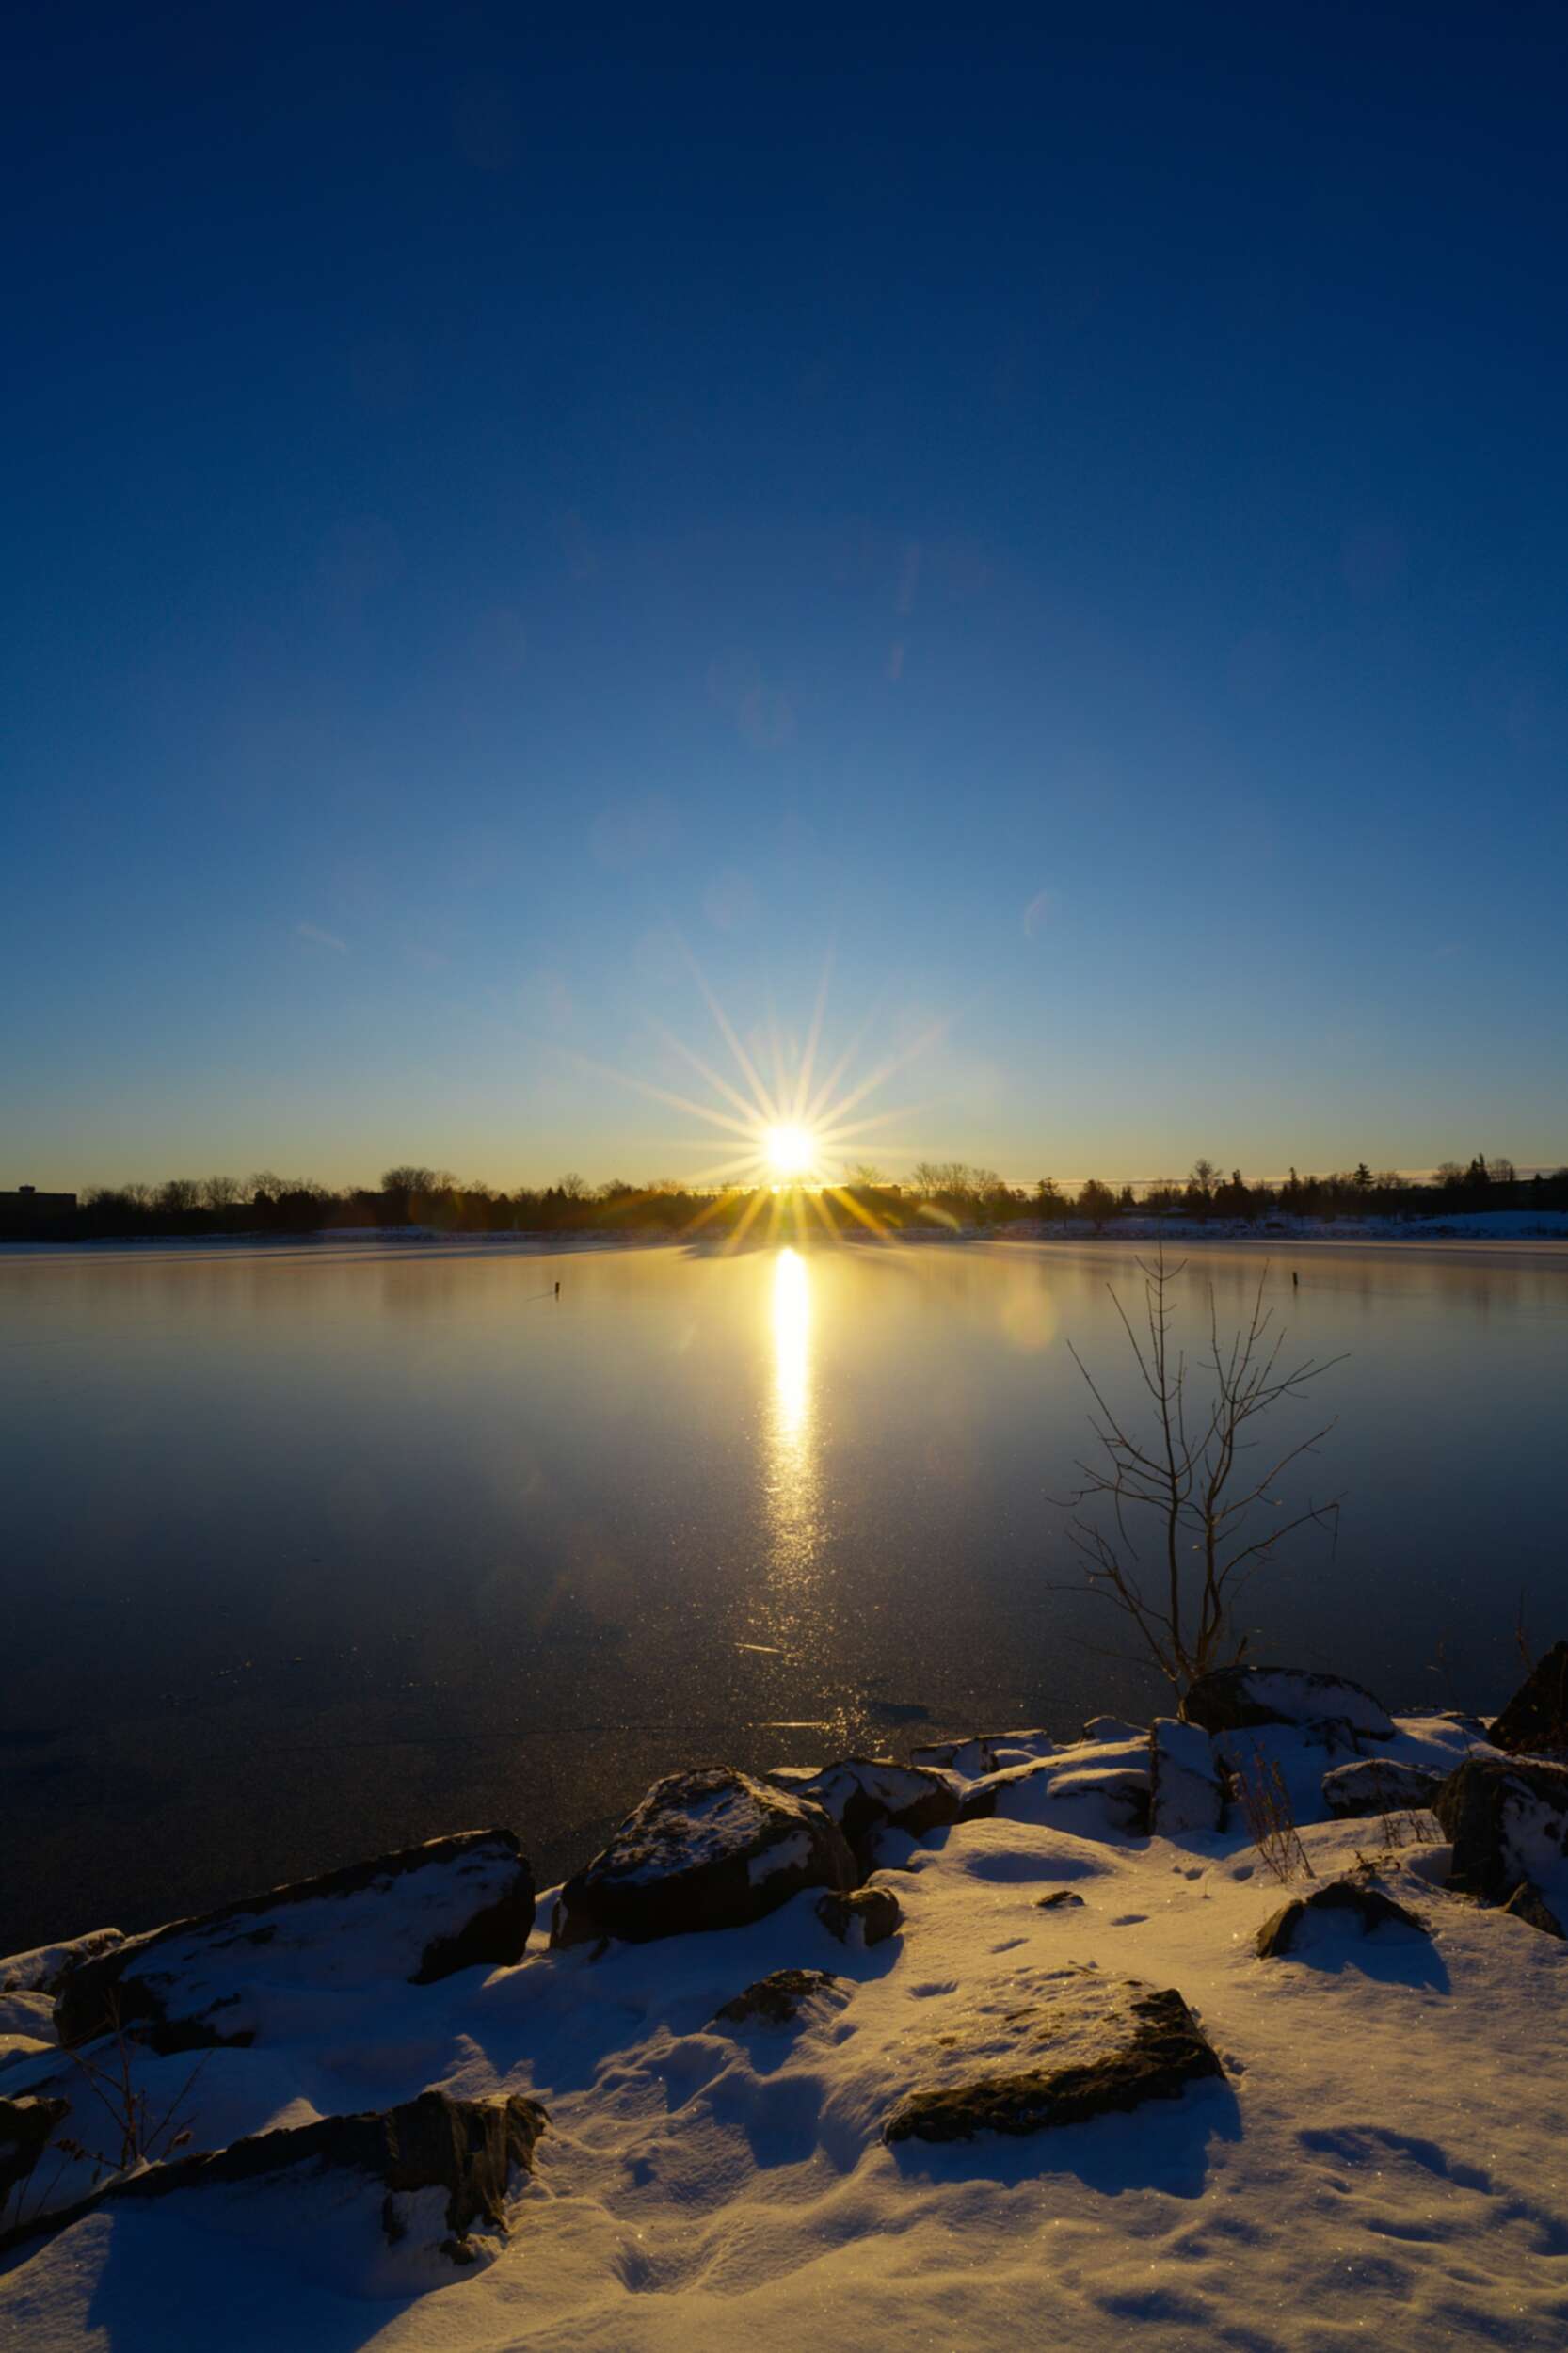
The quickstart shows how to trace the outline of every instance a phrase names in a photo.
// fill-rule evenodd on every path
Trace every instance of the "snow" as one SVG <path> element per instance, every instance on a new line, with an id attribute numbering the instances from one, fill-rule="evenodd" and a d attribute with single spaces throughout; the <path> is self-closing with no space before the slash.
<path id="1" fill-rule="evenodd" d="M 1014 1761 L 1006 1812 L 913 1841 L 888 1835 L 878 1874 L 904 1906 L 903 1934 L 866 1951 L 830 1937 L 808 1889 L 751 1927 L 643 1945 L 548 1951 L 548 1900 L 522 1964 L 414 1987 L 387 1977 L 266 2018 L 255 2047 L 214 2051 L 193 2089 L 197 2147 L 312 2115 L 389 2105 L 434 2084 L 469 2097 L 519 2089 L 542 2099 L 552 2119 L 494 2262 L 445 2275 L 427 2251 L 369 2281 L 335 2269 L 338 2227 L 299 2191 L 126 2202 L 0 2257 L 0 2344 L 40 2353 L 267 2352 L 384 2353 L 792 2353 L 824 2336 L 875 2353 L 931 2346 L 948 2353 L 1333 2353 L 1354 2343 L 1558 2353 L 1568 2335 L 1568 2172 L 1557 2123 L 1568 2043 L 1568 1946 L 1501 1913 L 1449 1895 L 1433 1817 L 1325 1820 L 1320 1782 L 1334 1760 L 1301 1726 L 1269 1725 L 1226 1738 L 1281 1765 L 1318 1884 L 1368 1864 L 1375 1884 L 1425 1920 L 1432 1939 L 1318 1926 L 1299 1953 L 1260 1961 L 1256 1929 L 1308 1881 L 1273 1879 L 1240 1821 L 1224 1832 L 1143 1839 L 1062 1796 L 1089 1768 L 1127 1775 L 1129 1742 Z M 1180 1991 L 1227 2074 L 1133 2111 L 1009 2139 L 887 2145 L 886 2120 L 954 2034 L 1005 2019 L 1064 1972 Z M 735 2033 L 712 2025 L 719 2006 L 774 1969 L 825 1969 L 840 1988 L 788 2026 Z M 1378 1755 L 1444 1772 L 1478 1745 L 1462 1723 L 1401 1719 Z M 46 2089 L 62 2064 L 51 2049 L 0 2058 L 0 2096 Z M 146 2062 L 154 2091 L 189 2073 L 193 2054 Z M 1041 1908 L 1068 1888 L 1082 1903 Z"/>

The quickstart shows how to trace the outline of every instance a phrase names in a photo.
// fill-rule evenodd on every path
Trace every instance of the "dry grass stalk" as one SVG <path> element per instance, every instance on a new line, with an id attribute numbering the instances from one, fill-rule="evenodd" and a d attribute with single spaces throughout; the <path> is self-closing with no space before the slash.
<path id="1" fill-rule="evenodd" d="M 1278 1765 L 1259 1753 L 1237 1773 L 1237 1795 L 1251 1838 L 1267 1868 L 1282 1882 L 1288 1882 L 1299 1874 L 1310 1878 L 1316 1876 L 1300 1838 L 1288 1789 Z"/>

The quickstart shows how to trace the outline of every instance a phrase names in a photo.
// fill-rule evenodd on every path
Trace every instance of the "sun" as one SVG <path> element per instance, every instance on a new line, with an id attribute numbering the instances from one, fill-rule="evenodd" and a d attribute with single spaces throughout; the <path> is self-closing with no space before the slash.
<path id="1" fill-rule="evenodd" d="M 817 1164 L 818 1147 L 810 1130 L 798 1124 L 772 1125 L 765 1129 L 763 1141 L 768 1167 L 776 1181 L 802 1180 L 813 1175 Z"/>

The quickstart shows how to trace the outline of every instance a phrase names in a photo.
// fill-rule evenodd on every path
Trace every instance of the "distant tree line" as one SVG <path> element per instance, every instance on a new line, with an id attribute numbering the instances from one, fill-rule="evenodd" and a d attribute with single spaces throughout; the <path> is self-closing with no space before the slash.
<path id="1" fill-rule="evenodd" d="M 623 1233 L 644 1235 L 773 1230 L 769 1189 L 742 1186 L 702 1191 L 670 1179 L 637 1185 L 617 1177 L 593 1186 L 572 1171 L 546 1188 L 500 1189 L 411 1163 L 387 1170 L 378 1188 L 336 1189 L 264 1171 L 249 1177 L 173 1178 L 157 1187 L 137 1184 L 89 1190 L 75 1209 L 56 1217 L 0 1217 L 0 1234 L 59 1241 L 232 1234 L 289 1235 L 416 1228 L 444 1233 Z M 1568 1209 L 1568 1167 L 1521 1177 L 1509 1159 L 1477 1155 L 1465 1163 L 1449 1161 L 1423 1179 L 1359 1166 L 1321 1176 L 1290 1171 L 1285 1181 L 1251 1179 L 1200 1158 L 1187 1176 L 1114 1185 L 1094 1178 L 1069 1188 L 1044 1176 L 1031 1189 L 1008 1185 L 995 1171 L 956 1161 L 918 1163 L 906 1179 L 894 1180 L 868 1162 L 851 1168 L 839 1185 L 811 1189 L 808 1229 L 971 1230 L 1083 1222 L 1102 1232 L 1126 1216 L 1165 1216 L 1187 1225 L 1260 1224 L 1283 1219 L 1420 1218 L 1502 1209 L 1533 1211 Z M 805 1215 L 798 1203 L 782 1210 L 794 1223 Z"/>

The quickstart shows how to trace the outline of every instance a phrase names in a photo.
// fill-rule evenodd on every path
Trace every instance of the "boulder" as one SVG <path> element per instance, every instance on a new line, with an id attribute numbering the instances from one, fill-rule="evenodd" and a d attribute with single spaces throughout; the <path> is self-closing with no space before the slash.
<path id="1" fill-rule="evenodd" d="M 863 1875 L 874 1868 L 877 1834 L 890 1828 L 916 1838 L 959 1819 L 960 1785 L 952 1776 L 925 1768 L 899 1765 L 889 1759 L 851 1757 L 820 1769 L 806 1777 L 772 1775 L 793 1794 L 818 1804 L 843 1832 Z"/>
<path id="2" fill-rule="evenodd" d="M 1035 1909 L 1051 1910 L 1083 1906 L 1084 1898 L 1076 1891 L 1061 1889 L 1035 1898 Z"/>
<path id="3" fill-rule="evenodd" d="M 1509 1753 L 1533 1755 L 1568 1753 L 1568 1641 L 1557 1642 L 1533 1669 L 1528 1678 L 1491 1726 L 1487 1736 L 1492 1746 Z"/>
<path id="4" fill-rule="evenodd" d="M 1148 2100 L 1176 2098 L 1190 2084 L 1223 2075 L 1221 2065 L 1178 1992 L 1069 1970 L 1018 1974 L 959 2017 L 944 2014 L 944 2031 L 920 2057 L 919 2077 L 895 2105 L 883 2126 L 884 2140 L 953 2141 L 987 2131 L 1015 2136 L 1081 2122 L 1105 2113 L 1133 2109 Z"/>
<path id="5" fill-rule="evenodd" d="M 916 1767 L 952 1772 L 964 1780 L 971 1780 L 1009 1767 L 1033 1762 L 1056 1753 L 1058 1744 L 1042 1730 L 1025 1729 L 915 1747 L 910 1752 L 910 1763 Z"/>
<path id="6" fill-rule="evenodd" d="M 1397 1928 L 1426 1937 L 1431 1933 L 1419 1917 L 1372 1886 L 1349 1878 L 1325 1884 L 1305 1897 L 1292 1899 L 1268 1919 L 1257 1932 L 1255 1946 L 1260 1958 L 1283 1957 L 1298 1947 L 1309 1929 L 1335 1927 L 1368 1935 Z"/>
<path id="7" fill-rule="evenodd" d="M 0 2098 L 0 2244 L 4 2243 L 8 2229 L 15 2229 L 27 2213 L 27 2184 L 55 2130 L 69 2113 L 69 2102 L 59 2098 L 25 2097 L 17 2099 Z"/>
<path id="8" fill-rule="evenodd" d="M 1123 1744 L 1091 1743 L 1060 1750 L 1047 1759 L 1005 1767 L 970 1784 L 961 1796 L 961 1820 L 999 1817 L 1059 1828 L 1090 1839 L 1146 1834 L 1149 1819 L 1149 1770 L 1146 1735 Z"/>
<path id="9" fill-rule="evenodd" d="M 1149 1825 L 1153 1834 L 1169 1838 L 1220 1831 L 1224 1817 L 1225 1790 L 1208 1735 L 1194 1726 L 1171 1719 L 1155 1719 L 1148 1731 Z"/>
<path id="10" fill-rule="evenodd" d="M 1321 1793 L 1330 1815 L 1336 1818 L 1370 1817 L 1395 1812 L 1430 1809 L 1445 1775 L 1384 1757 L 1361 1758 L 1331 1769 L 1322 1776 Z"/>
<path id="11" fill-rule="evenodd" d="M 55 2009 L 60 2041 L 76 2044 L 104 2031 L 117 2018 L 158 2052 L 264 2040 L 269 1995 L 302 1988 L 348 1990 L 393 1978 L 425 1984 L 465 1967 L 508 1965 L 521 1960 L 535 1914 L 535 1880 L 512 1833 L 496 1829 L 459 1833 L 272 1890 L 268 1894 L 162 1928 L 80 1961 L 65 1975 Z"/>
<path id="12" fill-rule="evenodd" d="M 779 2026 L 795 2022 L 806 2004 L 818 1997 L 833 1993 L 840 1981 L 829 1973 L 811 1969 L 785 1968 L 769 1974 L 720 2007 L 713 2023 Z"/>
<path id="13" fill-rule="evenodd" d="M 1568 1764 L 1495 1755 L 1469 1757 L 1439 1785 L 1432 1807 L 1452 1846 L 1449 1885 L 1495 1904 L 1504 1902 L 1522 1881 L 1552 1877 L 1560 1872 L 1568 1838 Z"/>
<path id="14" fill-rule="evenodd" d="M 893 1891 L 885 1887 L 864 1887 L 848 1893 L 829 1892 L 819 1897 L 815 1910 L 820 1922 L 841 1943 L 869 1948 L 892 1937 L 902 1929 L 903 1911 Z"/>
<path id="15" fill-rule="evenodd" d="M 714 1767 L 667 1777 L 654 1785 L 597 1857 L 565 1883 L 557 1902 L 551 1939 L 553 1947 L 613 1937 L 633 1942 L 745 1925 L 776 1910 L 803 1887 L 852 1890 L 860 1876 L 852 1851 L 839 1826 L 815 1802 L 728 1768 Z"/>
<path id="16" fill-rule="evenodd" d="M 90 2196 L 11 2235 L 59 2229 L 106 2203 L 175 2197 L 191 2201 L 192 2219 L 299 2255 L 308 2269 L 364 2293 L 406 2294 L 440 2283 L 498 2254 L 508 2232 L 508 2201 L 520 2180 L 531 2172 L 534 2148 L 549 2119 L 540 2105 L 518 2094 L 472 2101 L 428 2089 L 411 2101 L 382 2112 L 339 2115 L 240 2138 L 222 2150 L 158 2164 L 105 2183 Z"/>
<path id="17" fill-rule="evenodd" d="M 1144 1737 L 1145 1728 L 1110 1715 L 1101 1714 L 1088 1720 L 1083 1725 L 1080 1737 L 1085 1743 L 1121 1743 L 1139 1740 Z"/>
<path id="18" fill-rule="evenodd" d="M 1377 1699 L 1361 1686 L 1340 1678 L 1288 1668 L 1234 1665 L 1196 1679 L 1180 1703 L 1180 1720 L 1215 1734 L 1272 1723 L 1304 1725 L 1327 1721 L 1341 1723 L 1359 1736 L 1382 1740 L 1394 1737 L 1394 1721 Z"/>

